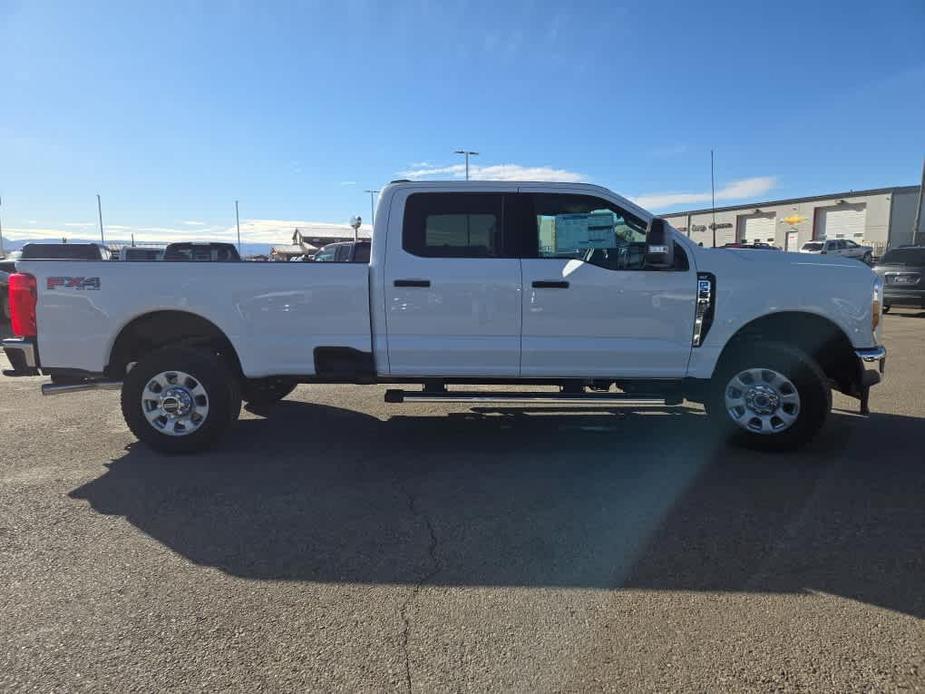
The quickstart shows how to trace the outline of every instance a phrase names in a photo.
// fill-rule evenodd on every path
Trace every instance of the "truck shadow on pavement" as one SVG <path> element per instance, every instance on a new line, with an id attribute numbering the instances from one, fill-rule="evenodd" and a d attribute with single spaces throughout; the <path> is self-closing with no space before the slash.
<path id="1" fill-rule="evenodd" d="M 483 410 L 447 415 L 408 414 L 386 420 L 336 407 L 288 401 L 276 405 L 266 418 L 242 420 L 224 448 L 199 456 L 165 458 L 136 443 L 105 474 L 70 493 L 100 513 L 118 515 L 189 560 L 244 578 L 330 582 L 573 587 L 578 588 L 806 593 L 824 592 L 921 617 L 925 616 L 925 476 L 921 419 L 874 414 L 868 420 L 836 411 L 820 438 L 797 455 L 762 454 L 720 446 L 707 435 L 700 411 L 682 409 L 652 413 Z"/>

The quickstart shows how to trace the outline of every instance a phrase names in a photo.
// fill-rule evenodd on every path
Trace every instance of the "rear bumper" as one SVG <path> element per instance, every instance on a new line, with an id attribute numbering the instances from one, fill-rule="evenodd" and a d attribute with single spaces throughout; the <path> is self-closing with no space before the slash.
<path id="1" fill-rule="evenodd" d="M 39 365 L 37 348 L 33 338 L 7 338 L 0 342 L 13 370 L 5 370 L 3 375 L 12 376 L 32 376 L 39 375 L 38 369 Z"/>
<path id="2" fill-rule="evenodd" d="M 886 286 L 884 289 L 884 297 L 883 299 L 884 305 L 902 305 L 925 306 L 925 289 L 897 289 Z"/>

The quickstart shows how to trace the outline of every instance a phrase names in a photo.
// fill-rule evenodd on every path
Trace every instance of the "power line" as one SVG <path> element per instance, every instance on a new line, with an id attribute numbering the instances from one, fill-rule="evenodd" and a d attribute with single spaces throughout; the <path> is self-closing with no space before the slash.
<path id="1" fill-rule="evenodd" d="M 100 231 L 101 243 L 105 245 L 104 232 L 102 215 L 101 206 L 101 198 L 100 194 L 97 194 L 98 205 L 99 227 Z"/>

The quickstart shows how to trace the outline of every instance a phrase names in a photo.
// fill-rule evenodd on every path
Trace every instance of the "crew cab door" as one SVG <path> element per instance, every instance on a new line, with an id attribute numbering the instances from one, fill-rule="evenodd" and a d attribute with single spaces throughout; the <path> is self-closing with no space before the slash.
<path id="1" fill-rule="evenodd" d="M 397 194 L 390 211 L 383 288 L 389 373 L 394 376 L 460 376 L 517 377 L 520 365 L 521 291 L 520 261 L 505 249 L 505 205 L 515 187 L 489 183 L 482 193 L 417 189 Z"/>
<path id="2" fill-rule="evenodd" d="M 677 269 L 663 270 L 644 268 L 646 222 L 617 202 L 579 192 L 549 193 L 548 189 L 523 187 L 520 195 L 523 207 L 522 224 L 523 325 L 521 374 L 525 377 L 634 377 L 677 378 L 685 376 L 691 349 L 695 308 L 696 272 L 682 248 L 676 248 Z"/>

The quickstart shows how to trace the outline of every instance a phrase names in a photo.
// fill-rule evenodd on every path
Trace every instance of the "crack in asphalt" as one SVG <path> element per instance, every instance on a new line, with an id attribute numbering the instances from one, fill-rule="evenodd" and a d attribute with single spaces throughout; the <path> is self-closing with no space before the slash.
<path id="1" fill-rule="evenodd" d="M 424 523 L 429 535 L 428 555 L 432 564 L 432 568 L 418 579 L 407 598 L 401 606 L 400 613 L 403 625 L 401 637 L 401 646 L 404 659 L 406 689 L 409 694 L 413 691 L 413 680 L 411 670 L 411 660 L 408 647 L 411 629 L 411 622 L 408 614 L 408 610 L 422 589 L 442 568 L 437 557 L 438 540 L 430 517 L 425 513 L 417 508 L 417 497 L 410 493 L 404 485 L 399 485 L 408 502 L 408 509 L 414 518 L 420 518 Z"/>

